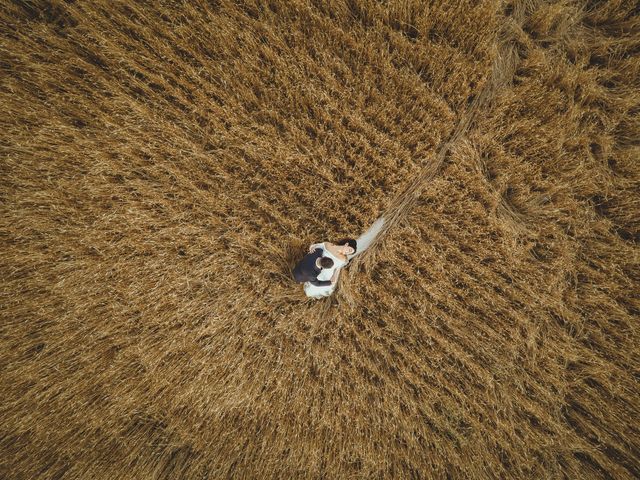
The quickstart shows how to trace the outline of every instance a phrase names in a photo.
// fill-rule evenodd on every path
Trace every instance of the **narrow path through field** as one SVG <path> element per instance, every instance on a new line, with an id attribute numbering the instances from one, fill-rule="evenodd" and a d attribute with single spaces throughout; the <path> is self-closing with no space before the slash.
<path id="1" fill-rule="evenodd" d="M 392 199 L 388 207 L 360 238 L 366 240 L 366 247 L 360 250 L 349 264 L 349 277 L 363 267 L 369 267 L 387 234 L 410 214 L 422 193 L 438 172 L 452 148 L 470 131 L 479 113 L 489 107 L 498 92 L 512 81 L 520 59 L 517 46 L 517 36 L 522 33 L 522 26 L 526 18 L 526 3 L 521 0 L 514 3 L 509 12 L 505 14 L 503 23 L 497 35 L 494 58 L 488 80 L 479 94 L 474 97 L 468 108 L 462 115 L 451 135 L 437 149 L 433 159 L 425 159 L 425 165 L 417 177 Z M 331 308 L 336 294 L 343 301 L 351 304 L 350 285 L 338 285 L 337 292 L 323 301 L 317 322 L 312 329 L 307 348 L 310 348 L 314 337 L 322 334 L 336 310 Z M 343 284 L 346 275 L 342 275 L 339 282 Z"/>
<path id="2" fill-rule="evenodd" d="M 525 3 L 521 1 L 516 3 L 510 13 L 504 17 L 504 23 L 497 37 L 495 57 L 488 80 L 481 92 L 474 97 L 467 110 L 463 113 L 454 130 L 447 140 L 439 146 L 433 158 L 425 161 L 425 165 L 417 177 L 392 199 L 388 207 L 381 216 L 367 232 L 367 235 L 379 230 L 373 239 L 368 239 L 368 246 L 353 258 L 350 268 L 358 271 L 367 261 L 381 244 L 388 233 L 409 215 L 424 190 L 435 176 L 444 162 L 448 154 L 458 141 L 463 138 L 473 125 L 479 112 L 488 107 L 497 92 L 512 80 L 519 60 L 515 38 L 516 33 L 525 20 Z"/>

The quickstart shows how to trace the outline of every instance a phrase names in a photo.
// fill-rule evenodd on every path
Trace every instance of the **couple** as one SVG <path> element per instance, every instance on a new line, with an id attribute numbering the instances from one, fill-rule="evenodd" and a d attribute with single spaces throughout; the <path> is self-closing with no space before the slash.
<path id="1" fill-rule="evenodd" d="M 327 242 L 310 245 L 309 253 L 296 265 L 293 271 L 294 280 L 299 283 L 304 283 L 304 290 L 307 296 L 313 298 L 322 298 L 332 294 L 337 283 L 340 269 L 346 265 L 357 250 L 357 241 L 353 239 L 345 239 L 335 243 Z"/>

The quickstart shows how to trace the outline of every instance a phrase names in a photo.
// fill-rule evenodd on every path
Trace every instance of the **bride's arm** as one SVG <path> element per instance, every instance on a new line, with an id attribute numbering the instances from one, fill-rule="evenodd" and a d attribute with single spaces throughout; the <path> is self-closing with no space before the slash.
<path id="1" fill-rule="evenodd" d="M 331 279 L 333 274 L 335 270 L 333 268 L 329 269 L 322 269 L 322 271 L 318 274 L 317 279 L 322 281 L 326 281 Z"/>
<path id="2" fill-rule="evenodd" d="M 324 251 L 325 247 L 324 243 L 315 243 L 317 244 L 312 244 L 309 248 L 309 253 L 311 253 L 317 249 L 318 248 L 322 248 Z"/>

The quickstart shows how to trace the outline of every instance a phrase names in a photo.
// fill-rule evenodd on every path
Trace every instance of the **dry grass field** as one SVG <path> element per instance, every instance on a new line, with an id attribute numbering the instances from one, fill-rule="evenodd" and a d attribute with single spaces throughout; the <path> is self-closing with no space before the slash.
<path id="1" fill-rule="evenodd" d="M 640 477 L 640 248 L 640 19 L 635 1 L 442 0 L 84 1 L 0 1 L 1 200 L 0 479 L 630 479 Z M 382 214 L 388 221 L 374 245 L 345 268 L 333 298 L 308 300 L 289 272 L 310 243 L 358 235 Z"/>

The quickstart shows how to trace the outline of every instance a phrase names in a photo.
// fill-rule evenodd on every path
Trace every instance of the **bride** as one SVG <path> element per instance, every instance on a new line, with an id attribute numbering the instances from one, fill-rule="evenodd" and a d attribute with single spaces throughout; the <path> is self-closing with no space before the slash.
<path id="1" fill-rule="evenodd" d="M 331 285 L 327 286 L 315 286 L 308 282 L 304 283 L 304 290 L 307 296 L 313 298 L 321 298 L 331 295 L 335 289 L 339 275 L 340 269 L 348 263 L 351 257 L 356 253 L 357 247 L 357 242 L 353 239 L 343 239 L 334 244 L 330 242 L 326 242 L 310 245 L 309 254 L 319 248 L 323 250 L 322 256 L 330 258 L 333 262 L 333 266 L 328 269 L 323 269 L 317 277 L 318 280 L 331 280 Z"/>
<path id="2" fill-rule="evenodd" d="M 345 239 L 340 241 L 335 244 L 327 242 L 310 245 L 309 254 L 320 247 L 323 251 L 323 255 L 332 259 L 334 263 L 333 267 L 329 269 L 323 269 L 318 276 L 318 280 L 331 280 L 331 286 L 319 287 L 313 285 L 308 282 L 304 283 L 304 289 L 307 296 L 313 298 L 321 298 L 331 295 L 335 289 L 339 275 L 340 269 L 346 265 L 356 254 L 360 254 L 366 250 L 374 241 L 382 229 L 385 223 L 385 219 L 381 215 L 357 240 L 351 239 Z"/>

